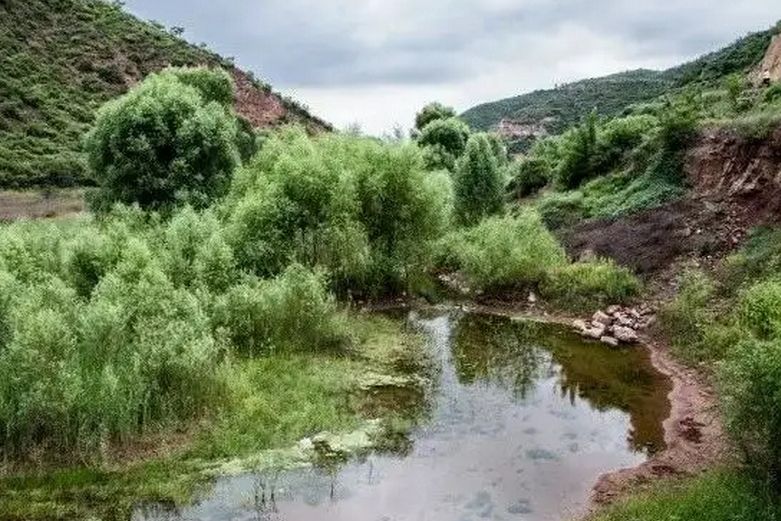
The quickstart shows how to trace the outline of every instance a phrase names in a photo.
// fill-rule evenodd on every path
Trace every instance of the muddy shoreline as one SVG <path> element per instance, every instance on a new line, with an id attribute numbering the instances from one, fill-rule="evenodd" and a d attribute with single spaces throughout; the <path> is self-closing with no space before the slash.
<path id="1" fill-rule="evenodd" d="M 650 353 L 652 363 L 656 369 L 670 378 L 673 387 L 668 396 L 671 407 L 670 415 L 663 423 L 666 449 L 657 454 L 637 467 L 622 469 L 601 476 L 594 487 L 592 497 L 592 510 L 611 503 L 645 487 L 651 482 L 664 478 L 696 474 L 728 460 L 730 455 L 717 406 L 715 393 L 702 374 L 695 370 L 687 367 L 674 359 L 667 345 L 651 335 L 644 335 L 640 341 Z"/>
<path id="2" fill-rule="evenodd" d="M 592 489 L 591 502 L 586 518 L 603 507 L 644 489 L 650 484 L 662 479 L 692 475 L 729 461 L 730 454 L 717 406 L 715 392 L 701 373 L 678 362 L 670 352 L 669 346 L 652 330 L 641 335 L 639 345 L 649 351 L 652 365 L 671 380 L 672 388 L 668 396 L 671 408 L 669 417 L 663 422 L 664 439 L 666 448 L 638 466 L 616 470 L 600 476 Z M 546 311 L 538 307 L 507 302 L 489 303 L 485 304 L 469 302 L 434 306 L 423 306 L 438 309 L 459 309 L 470 312 L 498 315 L 514 319 L 533 320 L 570 326 L 578 316 Z"/>

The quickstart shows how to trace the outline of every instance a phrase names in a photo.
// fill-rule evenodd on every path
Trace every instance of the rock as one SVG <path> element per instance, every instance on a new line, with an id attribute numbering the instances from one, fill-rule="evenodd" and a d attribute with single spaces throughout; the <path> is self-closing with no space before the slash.
<path id="1" fill-rule="evenodd" d="M 581 332 L 583 332 L 588 329 L 588 327 L 585 321 L 581 319 L 577 319 L 573 321 L 572 326 L 577 330 Z"/>
<path id="2" fill-rule="evenodd" d="M 620 306 L 616 305 L 612 305 L 606 308 L 606 313 L 609 315 L 614 315 L 617 313 L 621 310 Z"/>
<path id="3" fill-rule="evenodd" d="M 592 322 L 602 324 L 606 326 L 611 324 L 613 319 L 608 315 L 601 311 L 597 311 L 592 317 Z"/>
<path id="4" fill-rule="evenodd" d="M 605 334 L 607 328 L 605 325 L 599 324 L 600 325 L 595 325 L 584 330 L 584 335 L 591 338 L 598 340 Z"/>
<path id="5" fill-rule="evenodd" d="M 618 347 L 619 345 L 619 341 L 615 337 L 609 336 L 602 336 L 600 339 L 601 342 L 607 345 L 614 347 Z"/>
<path id="6" fill-rule="evenodd" d="M 634 308 L 633 308 L 628 311 L 629 315 L 634 318 L 637 319 L 641 318 L 641 314 Z"/>
<path id="7" fill-rule="evenodd" d="M 622 314 L 617 317 L 617 322 L 619 326 L 627 327 L 630 328 L 634 327 L 635 321 L 631 318 L 627 316 Z"/>
<path id="8" fill-rule="evenodd" d="M 528 296 L 528 301 L 530 304 L 534 304 L 537 303 L 538 299 L 534 292 L 530 292 Z"/>
<path id="9" fill-rule="evenodd" d="M 629 343 L 634 343 L 638 341 L 638 336 L 637 332 L 633 329 L 628 327 L 622 326 L 615 326 L 613 329 L 613 334 L 616 338 L 622 342 Z"/>
<path id="10" fill-rule="evenodd" d="M 314 450 L 315 445 L 314 444 L 311 438 L 307 437 L 305 437 L 298 442 L 298 447 L 301 451 L 306 452 Z"/>

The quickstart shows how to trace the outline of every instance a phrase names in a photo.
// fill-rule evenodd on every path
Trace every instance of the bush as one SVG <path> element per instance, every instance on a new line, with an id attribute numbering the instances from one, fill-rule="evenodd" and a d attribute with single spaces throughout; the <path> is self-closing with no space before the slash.
<path id="1" fill-rule="evenodd" d="M 571 192 L 559 193 L 551 193 L 544 196 L 537 202 L 536 208 L 539 213 L 544 224 L 551 230 L 555 230 L 573 225 L 588 215 L 586 203 L 582 192 L 576 191 Z"/>
<path id="2" fill-rule="evenodd" d="M 532 157 L 515 161 L 509 165 L 507 177 L 510 179 L 507 189 L 513 199 L 519 199 L 532 195 L 547 185 L 550 177 L 550 168 L 547 162 L 541 159 Z"/>
<path id="3" fill-rule="evenodd" d="M 610 120 L 598 128 L 597 141 L 593 168 L 596 174 L 601 175 L 607 174 L 623 163 L 629 154 L 646 141 L 652 139 L 658 124 L 657 117 L 637 115 Z"/>
<path id="4" fill-rule="evenodd" d="M 490 140 L 486 134 L 475 134 L 470 138 L 463 156 L 458 162 L 455 178 L 455 211 L 462 224 L 470 225 L 476 223 L 484 217 L 502 212 L 504 199 L 503 193 L 504 187 L 503 175 Z"/>
<path id="5" fill-rule="evenodd" d="M 561 158 L 556 171 L 556 179 L 559 186 L 565 189 L 577 188 L 582 182 L 592 177 L 595 173 L 595 159 L 597 143 L 597 121 L 596 114 L 592 113 L 581 126 L 574 128 L 563 135 L 560 140 L 560 150 Z"/>
<path id="6" fill-rule="evenodd" d="M 224 95 L 224 75 L 218 74 L 212 79 L 209 72 L 199 69 L 194 71 L 175 70 L 152 75 L 121 98 L 108 103 L 99 111 L 95 126 L 85 140 L 91 171 L 100 187 L 97 200 L 99 209 L 106 209 L 112 202 L 135 203 L 149 209 L 169 209 L 174 206 L 187 203 L 197 207 L 204 207 L 227 190 L 232 173 L 239 160 L 236 144 L 237 134 L 236 119 L 230 109 L 215 101 L 208 101 L 201 92 L 220 100 Z"/>
<path id="7" fill-rule="evenodd" d="M 422 131 L 428 124 L 436 120 L 441 120 L 455 118 L 456 114 L 455 110 L 451 107 L 446 106 L 438 102 L 432 102 L 422 108 L 421 111 L 416 114 L 415 121 L 415 127 L 418 131 Z"/>
<path id="8" fill-rule="evenodd" d="M 454 158 L 459 158 L 465 150 L 470 133 L 469 127 L 464 122 L 457 118 L 453 117 L 446 119 L 437 119 L 427 124 L 422 130 L 417 142 L 422 148 L 433 147 L 442 155 L 446 154 Z"/>
<path id="9" fill-rule="evenodd" d="M 740 325 L 761 339 L 767 340 L 781 337 L 781 282 L 775 281 L 768 281 L 758 283 L 750 287 L 741 298 L 738 313 Z"/>
<path id="10" fill-rule="evenodd" d="M 454 232 L 440 242 L 440 258 L 452 267 L 460 269 L 467 277 L 474 288 L 483 289 L 495 289 L 532 286 L 542 283 L 548 270 L 566 264 L 566 255 L 553 236 L 547 231 L 536 213 L 527 210 L 516 216 L 494 217 L 487 218 L 474 227 Z"/>
<path id="11" fill-rule="evenodd" d="M 241 266 L 262 276 L 278 274 L 292 261 L 311 267 L 320 267 L 329 272 L 336 288 L 374 294 L 402 289 L 411 273 L 423 271 L 427 265 L 429 241 L 440 236 L 449 224 L 451 209 L 451 185 L 446 173 L 428 173 L 424 171 L 421 151 L 413 145 L 385 144 L 354 136 L 325 136 L 310 139 L 302 129 L 287 129 L 269 138 L 252 164 L 240 172 L 222 211 L 226 215 L 228 237 Z"/>
<path id="12" fill-rule="evenodd" d="M 561 307 L 572 309 L 589 310 L 597 309 L 610 304 L 625 304 L 640 291 L 640 282 L 626 267 L 617 266 L 612 260 L 600 259 L 592 262 L 581 262 L 555 268 L 550 271 L 541 289 L 543 296 Z"/>
<path id="13" fill-rule="evenodd" d="M 702 350 L 712 347 L 704 345 L 705 329 L 716 324 L 715 315 L 711 309 L 710 305 L 715 293 L 714 283 L 703 273 L 699 271 L 688 271 L 682 275 L 678 293 L 673 301 L 662 307 L 659 316 L 661 325 L 671 340 L 679 355 L 690 361 L 713 360 L 714 353 Z"/>
<path id="14" fill-rule="evenodd" d="M 337 345 L 347 337 L 344 325 L 337 317 L 335 300 L 328 294 L 323 274 L 310 272 L 300 265 L 293 265 L 275 279 L 264 281 L 257 280 L 235 286 L 217 301 L 215 315 L 215 326 L 225 330 L 232 344 L 244 353 L 255 355 L 274 350 L 304 349 L 314 351 Z"/>
<path id="15" fill-rule="evenodd" d="M 781 344 L 778 340 L 768 341 L 746 339 L 734 347 L 732 355 L 719 367 L 719 385 L 727 428 L 754 472 L 761 472 L 775 493 L 781 492 Z"/>

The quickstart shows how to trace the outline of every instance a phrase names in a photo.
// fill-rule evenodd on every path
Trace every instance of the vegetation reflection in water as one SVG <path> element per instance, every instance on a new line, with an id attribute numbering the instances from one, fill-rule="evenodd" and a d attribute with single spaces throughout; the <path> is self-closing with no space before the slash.
<path id="1" fill-rule="evenodd" d="M 662 422 L 669 412 L 669 382 L 652 368 L 645 349 L 612 350 L 596 343 L 587 343 L 560 326 L 473 314 L 441 314 L 423 318 L 412 312 L 410 319 L 426 332 L 435 369 L 434 388 L 413 407 L 419 417 L 406 443 L 391 443 L 399 452 L 376 453 L 354 461 L 331 461 L 314 469 L 252 474 L 218 480 L 210 497 L 180 512 L 157 504 L 137 509 L 133 521 L 172 519 L 234 520 L 243 519 L 313 520 L 510 519 L 539 520 L 563 518 L 583 508 L 595 479 L 606 471 L 638 464 L 663 446 Z M 398 391 L 388 389 L 389 395 L 377 397 L 386 408 Z M 409 394 L 399 402 L 410 407 Z"/>

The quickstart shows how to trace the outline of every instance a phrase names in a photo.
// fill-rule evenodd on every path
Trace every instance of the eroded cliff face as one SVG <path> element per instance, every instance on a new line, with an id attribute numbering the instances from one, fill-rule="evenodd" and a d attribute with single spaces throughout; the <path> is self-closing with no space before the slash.
<path id="1" fill-rule="evenodd" d="M 767 77 L 773 82 L 777 82 L 781 81 L 781 33 L 773 38 L 764 58 L 755 71 L 753 75 L 753 79 L 755 83 L 762 83 Z"/>
<path id="2" fill-rule="evenodd" d="M 724 129 L 712 129 L 705 132 L 686 155 L 685 169 L 686 175 L 695 193 L 699 196 L 719 201 L 740 205 L 747 214 L 756 223 L 781 221 L 781 126 L 762 139 L 744 137 L 732 130 Z"/>

